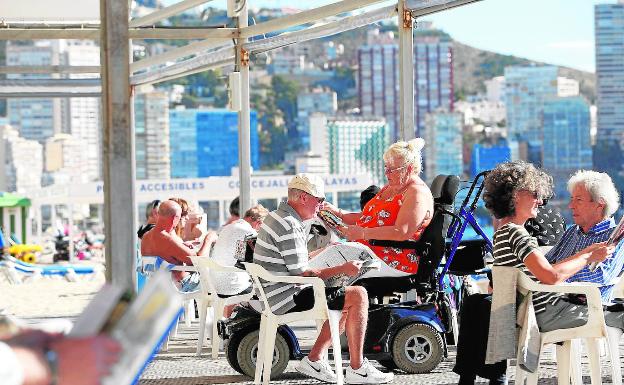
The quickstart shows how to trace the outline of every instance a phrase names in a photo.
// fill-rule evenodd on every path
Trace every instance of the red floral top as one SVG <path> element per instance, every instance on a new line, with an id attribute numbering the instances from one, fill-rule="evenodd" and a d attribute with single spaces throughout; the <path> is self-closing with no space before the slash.
<path id="1" fill-rule="evenodd" d="M 371 228 L 387 226 L 391 226 L 395 224 L 400 209 L 403 203 L 404 195 L 404 191 L 394 196 L 384 200 L 380 196 L 387 186 L 366 204 L 362 212 L 362 216 L 356 221 L 356 225 L 366 228 Z M 397 270 L 411 274 L 415 274 L 418 269 L 418 264 L 420 256 L 416 255 L 414 250 L 389 247 L 372 246 L 365 240 L 356 240 L 359 242 L 366 245 L 372 249 L 375 254 L 389 266 Z M 421 227 L 409 240 L 415 240 L 419 239 L 425 227 Z"/>

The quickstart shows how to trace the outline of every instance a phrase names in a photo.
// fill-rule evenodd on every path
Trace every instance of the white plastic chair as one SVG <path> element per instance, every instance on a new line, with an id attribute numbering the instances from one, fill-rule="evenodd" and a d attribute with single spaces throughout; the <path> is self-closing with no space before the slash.
<path id="1" fill-rule="evenodd" d="M 609 354 L 612 372 L 612 381 L 613 385 L 622 385 L 622 374 L 619 347 L 619 342 L 623 332 L 620 328 L 606 326 L 607 333 L 608 351 Z M 618 278 L 618 283 L 614 286 L 612 297 L 615 298 L 624 299 L 624 275 Z"/>
<path id="2" fill-rule="evenodd" d="M 150 275 L 159 270 L 193 272 L 197 272 L 197 269 L 193 266 L 172 265 L 159 257 L 153 256 L 141 256 L 140 261 L 141 271 L 149 277 Z M 204 294 L 203 290 L 199 290 L 187 293 L 183 292 L 179 292 L 182 298 L 184 306 L 184 320 L 187 327 L 191 326 L 192 319 L 194 319 L 194 300 L 201 302 L 204 297 L 208 296 L 208 294 Z M 172 336 L 176 337 L 178 330 L 178 321 L 176 324 L 170 336 L 164 341 L 163 350 L 167 352 L 170 337 Z"/>
<path id="3" fill-rule="evenodd" d="M 217 360 L 220 347 L 220 340 L 218 332 L 217 323 L 218 319 L 223 316 L 224 307 L 228 305 L 237 304 L 249 300 L 252 296 L 251 292 L 244 294 L 239 294 L 220 297 L 210 276 L 210 271 L 237 273 L 247 273 L 237 268 L 233 267 L 222 266 L 209 257 L 202 257 L 192 256 L 191 259 L 199 272 L 202 291 L 209 293 L 209 297 L 203 296 L 199 304 L 199 313 L 200 319 L 199 336 L 196 354 L 200 357 L 202 351 L 209 307 L 212 307 L 212 334 L 211 338 L 212 350 L 212 358 Z"/>
<path id="4" fill-rule="evenodd" d="M 540 355 L 545 345 L 553 343 L 563 343 L 563 345 L 557 345 L 556 350 L 558 377 L 558 385 L 575 383 L 579 380 L 580 372 L 575 372 L 571 365 L 578 365 L 577 361 L 572 363 L 570 358 L 578 356 L 572 340 L 582 339 L 586 342 L 590 367 L 591 385 L 601 385 L 599 346 L 599 340 L 607 336 L 600 293 L 597 284 L 571 284 L 549 285 L 536 283 L 523 273 L 519 271 L 517 286 L 519 291 L 523 293 L 530 292 L 540 292 L 582 294 L 586 295 L 588 310 L 588 322 L 580 327 L 554 330 L 549 332 L 540 333 L 541 337 Z M 538 370 L 533 373 L 528 373 L 516 366 L 516 383 L 522 385 L 525 377 L 528 385 L 536 385 L 538 378 Z M 495 270 L 509 267 L 494 267 Z"/>
<path id="5" fill-rule="evenodd" d="M 328 320 L 330 328 L 334 361 L 338 385 L 343 385 L 343 379 L 342 360 L 339 333 L 339 323 L 342 312 L 328 309 L 325 293 L 325 286 L 323 281 L 317 277 L 283 276 L 273 275 L 260 266 L 252 263 L 244 263 L 246 269 L 252 278 L 259 297 L 263 304 L 264 309 L 261 314 L 261 318 L 254 384 L 269 385 L 275 341 L 278 325 L 287 323 L 306 320 Z M 305 284 L 312 285 L 314 293 L 314 305 L 312 309 L 300 312 L 294 312 L 281 315 L 274 314 L 271 310 L 261 283 L 260 279 L 266 282 L 280 283 Z"/>
<path id="6" fill-rule="evenodd" d="M 620 359 L 619 342 L 623 332 L 621 329 L 613 327 L 606 326 L 607 336 L 607 340 L 601 340 L 600 351 L 601 357 L 608 355 L 611 364 L 612 384 L 615 385 L 622 385 L 622 375 Z M 613 298 L 624 298 L 624 279 L 621 277 L 616 277 L 615 284 L 612 295 Z M 581 348 L 580 343 L 573 343 L 573 349 L 572 356 L 573 362 L 580 362 L 581 358 Z M 575 369 L 579 370 L 577 366 L 572 366 L 573 376 L 576 375 L 577 383 L 581 385 L 582 381 L 580 373 L 574 373 Z"/>

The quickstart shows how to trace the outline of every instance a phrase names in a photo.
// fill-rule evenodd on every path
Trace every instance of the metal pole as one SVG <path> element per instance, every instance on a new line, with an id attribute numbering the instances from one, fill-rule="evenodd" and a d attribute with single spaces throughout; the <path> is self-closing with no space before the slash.
<path id="1" fill-rule="evenodd" d="M 377 3 L 383 2 L 383 0 L 344 0 L 303 11 L 284 17 L 269 20 L 269 21 L 259 23 L 249 27 L 245 23 L 245 27 L 240 30 L 241 36 L 246 38 L 264 34 L 276 31 L 285 30 L 294 26 L 314 22 L 343 13 L 354 11 Z M 246 15 L 246 12 L 241 12 L 241 15 Z"/>
<path id="2" fill-rule="evenodd" d="M 220 199 L 216 202 L 218 202 L 218 220 L 219 228 L 224 222 L 225 224 L 225 217 L 224 213 L 225 209 L 225 205 L 223 200 Z"/>
<path id="3" fill-rule="evenodd" d="M 240 86 L 241 106 L 239 113 L 239 164 L 240 198 L 240 211 L 241 217 L 251 206 L 251 191 L 250 134 L 250 110 L 249 87 L 249 53 L 242 46 L 247 40 L 247 38 L 239 38 L 236 45 L 237 61 L 237 66 L 241 76 Z M 246 3 L 243 9 L 238 16 L 238 25 L 239 29 L 248 27 L 248 9 Z"/>
<path id="4" fill-rule="evenodd" d="M 51 204 L 50 207 L 50 224 L 54 232 L 56 232 L 57 228 L 56 226 L 57 224 L 57 217 L 56 206 L 55 204 Z"/>
<path id="5" fill-rule="evenodd" d="M 32 207 L 37 209 L 34 212 L 35 217 L 36 221 L 36 238 L 37 238 L 36 242 L 41 243 L 42 243 L 42 226 L 43 228 L 42 221 L 43 218 L 42 213 L 42 207 L 39 203 L 38 205 Z"/>
<path id="6" fill-rule="evenodd" d="M 69 240 L 69 260 L 72 261 L 75 259 L 74 256 L 74 249 L 75 251 L 74 244 L 74 234 L 73 230 L 74 224 L 73 218 L 74 212 L 74 207 L 71 203 L 67 205 L 68 217 L 68 235 L 67 233 Z"/>
<path id="7" fill-rule="evenodd" d="M 135 187 L 134 133 L 131 125 L 129 71 L 129 41 L 128 26 L 129 12 L 127 0 L 100 0 L 101 29 L 100 44 L 101 56 L 103 152 L 104 197 L 106 244 L 106 280 L 127 289 L 133 287 L 134 255 L 136 241 L 135 226 L 136 220 Z"/>
<path id="8" fill-rule="evenodd" d="M 214 40 L 204 40 L 196 42 L 177 48 L 172 49 L 160 54 L 148 57 L 139 61 L 131 63 L 131 71 L 135 72 L 165 63 L 169 61 L 176 61 L 186 56 L 195 55 L 209 49 L 215 48 L 220 46 L 227 42 L 231 42 L 231 40 L 225 39 L 222 41 L 212 39 Z"/>
<path id="9" fill-rule="evenodd" d="M 128 23 L 132 27 L 138 27 L 143 26 L 150 25 L 161 20 L 167 19 L 168 17 L 179 14 L 183 12 L 188 9 L 190 9 L 207 2 L 212 0 L 184 0 L 180 2 L 175 4 L 174 4 L 141 17 L 133 19 Z"/>
<path id="10" fill-rule="evenodd" d="M 399 56 L 400 118 L 400 126 L 397 133 L 393 133 L 394 135 L 398 134 L 399 139 L 407 141 L 415 137 L 414 112 L 414 70 L 413 40 L 412 19 L 410 12 L 406 7 L 406 0 L 399 0 L 398 4 L 399 50 Z"/>
<path id="11" fill-rule="evenodd" d="M 100 66 L 76 66 L 54 65 L 49 66 L 41 65 L 24 65 L 16 66 L 12 66 L 0 66 L 0 74 L 16 74 L 20 73 L 31 74 L 52 74 L 56 73 L 63 74 L 90 73 L 100 73 Z"/>

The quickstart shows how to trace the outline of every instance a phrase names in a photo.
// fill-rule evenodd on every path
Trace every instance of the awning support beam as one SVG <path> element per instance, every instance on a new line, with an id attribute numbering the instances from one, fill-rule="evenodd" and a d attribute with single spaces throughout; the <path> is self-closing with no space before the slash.
<path id="1" fill-rule="evenodd" d="M 106 277 L 107 282 L 129 289 L 134 288 L 135 275 L 136 231 L 137 216 L 135 190 L 135 152 L 134 130 L 131 117 L 131 101 L 129 79 L 130 50 L 128 32 L 129 0 L 100 0 L 101 29 L 102 103 L 104 201 Z"/>
<path id="2" fill-rule="evenodd" d="M 399 45 L 399 91 L 400 103 L 399 107 L 400 113 L 399 126 L 393 135 L 397 135 L 399 139 L 406 141 L 415 138 L 414 109 L 414 71 L 417 71 L 414 67 L 413 38 L 413 20 L 410 12 L 406 7 L 406 0 L 398 0 L 398 23 Z"/>
<path id="3" fill-rule="evenodd" d="M 154 24 L 154 23 L 168 18 L 181 13 L 187 10 L 213 0 L 185 0 L 180 2 L 179 2 L 141 17 L 130 20 L 129 25 L 131 28 L 145 26 Z"/>

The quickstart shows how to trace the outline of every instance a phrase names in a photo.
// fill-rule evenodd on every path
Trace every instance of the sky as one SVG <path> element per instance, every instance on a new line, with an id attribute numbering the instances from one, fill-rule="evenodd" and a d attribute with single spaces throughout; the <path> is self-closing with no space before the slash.
<path id="1" fill-rule="evenodd" d="M 447 32 L 457 41 L 482 49 L 504 54 L 509 54 L 551 64 L 560 65 L 593 72 L 595 67 L 594 48 L 594 5 L 601 3 L 613 3 L 617 0 L 483 0 L 478 2 L 447 10 L 422 19 L 434 21 L 434 26 Z M 307 2 L 288 0 L 248 0 L 252 7 L 295 7 L 303 3 L 314 4 L 314 7 L 336 2 L 335 0 L 315 0 Z M 225 8 L 225 0 L 217 0 L 206 5 Z M 174 0 L 168 0 L 164 2 L 173 4 Z"/>

